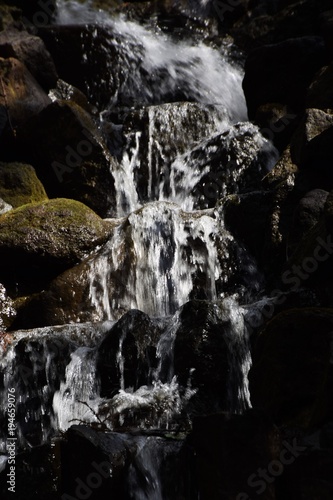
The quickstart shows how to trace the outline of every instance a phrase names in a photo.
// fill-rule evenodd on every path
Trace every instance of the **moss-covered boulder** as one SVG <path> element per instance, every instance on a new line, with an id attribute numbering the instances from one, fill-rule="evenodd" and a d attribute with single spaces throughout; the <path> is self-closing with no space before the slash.
<path id="1" fill-rule="evenodd" d="M 332 418 L 333 406 L 333 371 L 331 347 L 332 343 L 333 317 L 333 310 L 314 308 L 312 309 L 296 309 L 282 312 L 266 325 L 259 337 L 253 353 L 253 365 L 249 373 L 251 400 L 253 406 L 264 409 L 269 413 L 276 423 L 295 425 L 305 428 L 324 422 L 328 417 Z"/>
<path id="2" fill-rule="evenodd" d="M 22 295 L 27 287 L 30 292 L 39 280 L 45 287 L 45 280 L 55 276 L 66 269 L 78 263 L 97 246 L 105 242 L 109 235 L 109 224 L 101 219 L 91 210 L 83 204 L 73 200 L 65 199 L 54 199 L 44 202 L 28 204 L 6 213 L 0 217 L 0 275 L 3 279 L 3 283 L 10 286 L 12 292 Z M 13 290 L 14 283 L 18 289 Z"/>
<path id="3" fill-rule="evenodd" d="M 4 163 L 0 162 L 0 197 L 14 208 L 30 203 L 44 201 L 48 199 L 43 186 L 39 180 L 33 167 L 30 165 L 18 163 Z"/>

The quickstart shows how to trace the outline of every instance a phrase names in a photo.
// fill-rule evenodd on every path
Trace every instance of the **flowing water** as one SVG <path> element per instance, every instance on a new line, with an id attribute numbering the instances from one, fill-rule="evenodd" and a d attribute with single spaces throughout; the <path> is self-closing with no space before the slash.
<path id="1" fill-rule="evenodd" d="M 187 323 L 179 312 L 188 301 L 197 299 L 214 304 L 216 311 L 200 334 L 203 345 L 210 340 L 207 335 L 208 328 L 222 328 L 229 367 L 225 383 L 227 393 L 219 410 L 240 413 L 250 406 L 247 376 L 251 363 L 249 335 L 244 317 L 248 312 L 238 301 L 253 299 L 263 286 L 262 278 L 253 259 L 224 226 L 223 209 L 213 208 L 218 198 L 251 188 L 256 179 L 273 166 L 277 153 L 253 124 L 246 122 L 246 107 L 241 85 L 243 73 L 237 62 L 233 64 L 227 46 L 218 48 L 204 39 L 186 38 L 181 39 L 121 17 L 114 18 L 90 8 L 91 2 L 59 1 L 58 24 L 91 23 L 102 26 L 110 33 L 113 54 L 105 52 L 111 75 L 114 68 L 122 68 L 116 92 L 110 94 L 109 103 L 100 113 L 100 128 L 108 131 L 110 151 L 118 158 L 118 165 L 112 172 L 116 187 L 115 228 L 109 241 L 89 258 L 89 297 L 95 312 L 92 319 L 102 321 L 96 324 L 68 326 L 17 333 L 10 347 L 5 349 L 0 363 L 4 374 L 1 395 L 3 409 L 8 387 L 15 387 L 17 396 L 18 436 L 22 448 L 47 442 L 58 430 L 66 431 L 73 423 L 93 423 L 109 430 L 135 424 L 139 429 L 173 430 L 178 417 L 185 412 L 190 426 L 187 409 L 199 389 L 191 382 L 197 371 L 190 365 L 181 384 L 174 365 L 175 347 Z M 123 314 L 136 309 L 148 315 L 158 334 L 149 347 L 154 354 L 146 361 L 146 381 L 135 386 L 126 383 L 128 342 L 135 343 L 130 336 L 131 323 L 119 336 L 112 360 L 117 380 L 113 381 L 117 389 L 107 397 L 101 396 L 101 377 L 99 372 L 100 344 L 117 325 Z M 137 453 L 128 473 L 128 484 L 133 499 L 160 500 L 164 498 L 160 475 L 163 439 L 142 437 L 137 442 Z M 3 425 L 1 452 L 5 452 L 5 429 Z M 88 61 L 91 56 L 88 46 L 82 57 Z"/>

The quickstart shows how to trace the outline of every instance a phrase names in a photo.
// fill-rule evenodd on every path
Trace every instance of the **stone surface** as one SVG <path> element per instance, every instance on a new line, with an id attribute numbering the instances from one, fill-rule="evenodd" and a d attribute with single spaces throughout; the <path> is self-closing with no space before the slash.
<path id="1" fill-rule="evenodd" d="M 109 226 L 87 207 L 76 201 L 64 199 L 56 199 L 43 202 L 28 204 L 6 213 L 0 217 L 0 238 L 1 276 L 13 286 L 17 280 L 16 286 L 20 287 L 22 281 L 27 286 L 33 287 L 38 281 L 38 275 L 53 275 L 79 262 L 97 245 L 106 241 L 109 234 Z M 29 273 L 35 273 L 35 278 L 29 277 Z"/>
<path id="2" fill-rule="evenodd" d="M 50 197 L 63 197 L 75 199 L 87 205 L 102 217 L 111 215 L 115 209 L 115 201 L 114 180 L 110 170 L 116 166 L 116 160 L 111 157 L 95 124 L 89 114 L 73 102 L 63 101 L 56 101 L 51 104 L 37 116 L 30 119 L 28 124 L 18 132 L 18 139 L 26 155 L 34 166 L 41 181 Z"/>
<path id="3" fill-rule="evenodd" d="M 316 72 L 324 65 L 327 60 L 323 40 L 319 37 L 310 37 L 305 37 L 286 40 L 277 44 L 263 46 L 250 53 L 245 64 L 245 74 L 243 82 L 243 87 L 248 107 L 249 118 L 253 119 L 259 106 L 269 103 L 278 103 L 289 106 L 295 113 L 304 109 L 307 89 Z"/>
<path id="4" fill-rule="evenodd" d="M 14 29 L 10 29 L 5 31 L 0 32 L 0 57 L 5 58 L 13 57 L 23 63 L 41 86 L 47 90 L 56 85 L 58 77 L 54 63 L 43 42 L 39 37 L 31 35 L 24 31 L 19 31 Z"/>
<path id="5" fill-rule="evenodd" d="M 18 163 L 0 163 L 0 195 L 6 203 L 10 204 L 14 208 L 30 203 L 44 201 L 48 199 L 43 186 L 39 180 L 33 167 L 29 165 Z"/>
<path id="6" fill-rule="evenodd" d="M 249 374 L 251 397 L 252 404 L 256 407 L 263 408 L 273 419 L 276 423 L 306 428 L 323 423 L 328 417 L 332 417 L 333 406 L 332 391 L 333 380 L 332 376 L 331 351 L 333 316 L 332 311 L 321 309 L 296 309 L 281 313 L 272 320 L 264 329 L 260 335 L 253 353 L 253 364 Z"/>

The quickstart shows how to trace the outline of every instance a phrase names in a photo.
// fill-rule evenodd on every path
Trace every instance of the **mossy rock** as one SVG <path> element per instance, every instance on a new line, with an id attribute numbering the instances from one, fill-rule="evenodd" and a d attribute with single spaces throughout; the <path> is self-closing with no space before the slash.
<path id="1" fill-rule="evenodd" d="M 39 180 L 33 167 L 30 165 L 18 163 L 0 163 L 0 197 L 14 208 L 16 208 L 29 203 L 39 202 L 47 200 L 48 198 L 42 184 Z"/>
<path id="2" fill-rule="evenodd" d="M 10 211 L 0 217 L 0 274 L 3 284 L 11 290 L 16 282 L 17 284 L 15 292 L 20 295 L 43 288 L 47 282 L 61 272 L 76 264 L 86 257 L 95 247 L 106 242 L 109 236 L 109 223 L 104 221 L 90 209 L 81 203 L 73 200 L 65 199 L 54 199 L 47 201 L 25 205 Z"/>

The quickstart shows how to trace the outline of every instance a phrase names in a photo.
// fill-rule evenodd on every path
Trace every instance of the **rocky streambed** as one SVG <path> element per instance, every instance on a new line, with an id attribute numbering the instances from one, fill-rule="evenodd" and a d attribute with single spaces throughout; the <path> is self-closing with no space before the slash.
<path id="1" fill-rule="evenodd" d="M 332 498 L 333 424 L 332 376 L 333 306 L 332 298 L 333 158 L 332 14 L 330 2 L 300 1 L 176 2 L 52 1 L 44 2 L 9 0 L 0 4 L 0 369 L 0 483 L 2 498 L 55 499 L 92 498 L 126 500 L 321 499 Z"/>

